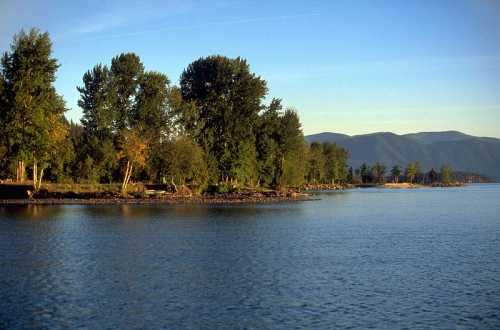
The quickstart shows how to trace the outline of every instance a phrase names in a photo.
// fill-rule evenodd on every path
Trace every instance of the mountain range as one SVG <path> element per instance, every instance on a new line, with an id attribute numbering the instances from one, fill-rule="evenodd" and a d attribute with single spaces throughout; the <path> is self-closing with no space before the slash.
<path id="1" fill-rule="evenodd" d="M 409 162 L 419 161 L 423 170 L 427 171 L 431 168 L 438 170 L 444 165 L 450 165 L 453 170 L 477 173 L 488 177 L 496 182 L 500 182 L 500 139 L 494 138 L 472 136 L 456 131 L 444 131 L 442 132 L 424 132 L 400 135 L 386 132 L 350 136 L 343 134 L 327 132 L 305 136 L 308 142 L 333 142 L 347 149 L 350 155 L 348 164 L 354 168 L 359 167 L 362 163 L 373 164 L 378 161 L 389 168 L 398 164 L 404 168 Z"/>

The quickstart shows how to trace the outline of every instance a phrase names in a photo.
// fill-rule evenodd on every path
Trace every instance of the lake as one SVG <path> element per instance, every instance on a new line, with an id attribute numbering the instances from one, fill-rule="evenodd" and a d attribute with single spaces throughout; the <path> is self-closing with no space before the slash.
<path id="1" fill-rule="evenodd" d="M 113 328 L 132 329 L 155 328 L 251 329 L 410 328 L 467 328 L 500 329 L 500 184 L 415 190 L 358 189 L 341 192 L 318 193 L 318 201 L 246 205 L 131 205 L 99 206 L 75 205 L 0 207 L 0 328 L 84 328 L 96 329 Z"/>

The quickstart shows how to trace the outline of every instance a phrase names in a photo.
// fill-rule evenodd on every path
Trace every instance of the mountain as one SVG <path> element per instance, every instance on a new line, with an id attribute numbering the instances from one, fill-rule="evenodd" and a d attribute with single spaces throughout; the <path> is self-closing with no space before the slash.
<path id="1" fill-rule="evenodd" d="M 456 131 L 447 131 L 443 132 L 425 132 L 401 135 L 385 132 L 351 136 L 337 133 L 323 133 L 306 136 L 307 142 L 334 142 L 348 150 L 350 154 L 349 165 L 357 168 L 363 163 L 373 164 L 377 161 L 391 167 L 396 164 L 404 167 L 410 162 L 419 160 L 423 170 L 427 171 L 431 168 L 440 169 L 442 165 L 447 164 L 457 171 L 472 172 L 484 175 L 498 182 L 500 181 L 500 139 L 472 136 Z"/>

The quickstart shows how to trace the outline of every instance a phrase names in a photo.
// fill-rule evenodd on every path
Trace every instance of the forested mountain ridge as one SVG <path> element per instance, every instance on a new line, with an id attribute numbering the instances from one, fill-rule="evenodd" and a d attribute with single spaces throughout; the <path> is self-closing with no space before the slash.
<path id="1" fill-rule="evenodd" d="M 456 170 L 483 174 L 496 181 L 500 181 L 500 139 L 484 137 L 476 137 L 456 131 L 446 131 L 442 132 L 425 132 L 401 135 L 385 132 L 351 136 L 335 133 L 322 133 L 306 136 L 307 142 L 334 142 L 350 151 L 349 166 L 358 167 L 363 163 L 372 163 L 379 162 L 389 167 L 395 165 L 404 166 L 410 162 L 419 160 L 423 169 L 438 168 L 445 164 L 449 165 Z"/>

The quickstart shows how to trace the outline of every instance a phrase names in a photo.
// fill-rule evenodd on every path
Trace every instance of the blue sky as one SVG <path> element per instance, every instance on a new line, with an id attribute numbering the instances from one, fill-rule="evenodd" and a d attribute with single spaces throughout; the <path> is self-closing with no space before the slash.
<path id="1" fill-rule="evenodd" d="M 83 73 L 99 62 L 109 64 L 112 57 L 122 52 L 135 52 L 140 56 L 147 69 L 165 72 L 176 85 L 183 69 L 192 61 L 202 56 L 220 54 L 232 57 L 241 56 L 247 59 L 253 71 L 268 81 L 269 96 L 282 98 L 285 105 L 298 109 L 306 134 L 329 131 L 351 134 L 359 134 L 383 131 L 402 133 L 422 131 L 457 130 L 476 135 L 500 137 L 500 2 L 495 0 L 343 1 L 191 1 L 39 1 L 1 0 L 0 5 L 0 50 L 7 50 L 14 34 L 22 28 L 38 27 L 52 36 L 54 55 L 60 62 L 56 87 L 66 100 L 69 110 L 66 116 L 77 121 L 82 114 L 77 105 L 78 95 L 75 87 L 81 84 Z"/>

